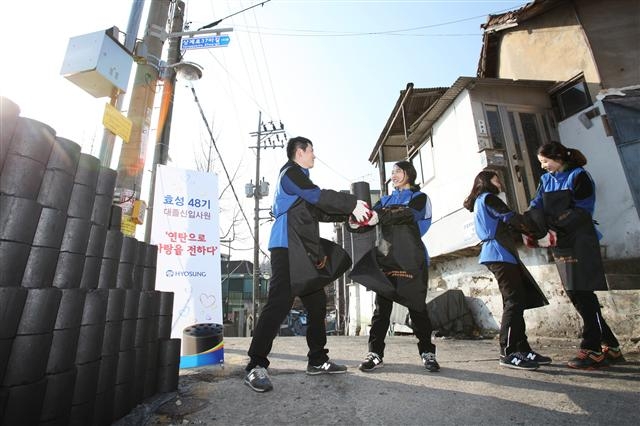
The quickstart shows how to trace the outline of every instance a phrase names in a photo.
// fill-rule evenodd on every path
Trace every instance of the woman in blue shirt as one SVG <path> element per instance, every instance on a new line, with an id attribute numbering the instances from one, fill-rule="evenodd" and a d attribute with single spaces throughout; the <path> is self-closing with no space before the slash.
<path id="1" fill-rule="evenodd" d="M 557 233 L 557 245 L 552 250 L 562 283 L 570 300 L 583 319 L 582 341 L 577 356 L 568 362 L 569 368 L 592 369 L 605 366 L 612 362 L 624 361 L 618 341 L 602 316 L 599 301 L 594 291 L 608 290 L 599 245 L 600 234 L 596 230 L 592 216 L 595 208 L 595 185 L 589 174 L 583 168 L 587 161 L 583 154 L 575 149 L 569 149 L 557 142 L 544 144 L 538 151 L 538 159 L 543 169 L 547 171 L 541 178 L 536 196 L 530 203 L 530 209 L 542 209 L 547 226 Z"/>
<path id="2" fill-rule="evenodd" d="M 542 364 L 551 364 L 551 358 L 539 354 L 532 350 L 527 340 L 525 322 L 523 316 L 525 309 L 539 307 L 549 303 L 519 258 L 511 232 L 512 228 L 523 234 L 539 236 L 533 222 L 511 210 L 498 196 L 502 188 L 498 175 L 494 171 L 481 171 L 476 177 L 470 194 L 463 203 L 464 207 L 473 212 L 476 234 L 482 241 L 479 263 L 486 265 L 496 278 L 503 300 L 503 311 L 500 332 L 500 358 L 499 365 L 513 369 L 535 370 Z"/>
<path id="3" fill-rule="evenodd" d="M 418 341 L 418 353 L 425 368 L 432 373 L 441 369 L 436 359 L 436 346 L 431 342 L 432 326 L 427 312 L 426 301 L 428 282 L 428 254 L 422 238 L 431 224 L 431 204 L 429 198 L 415 183 L 417 173 L 413 165 L 407 161 L 400 161 L 393 166 L 391 178 L 394 189 L 391 195 L 385 196 L 373 207 L 373 215 L 364 227 L 350 220 L 350 225 L 354 233 L 374 229 L 373 225 L 379 223 L 380 231 L 377 245 L 357 262 L 350 275 L 353 280 L 376 292 L 375 305 L 368 343 L 368 354 L 359 367 L 360 371 L 369 372 L 383 366 L 385 339 L 390 323 L 390 317 L 394 301 L 408 307 L 414 333 Z"/>

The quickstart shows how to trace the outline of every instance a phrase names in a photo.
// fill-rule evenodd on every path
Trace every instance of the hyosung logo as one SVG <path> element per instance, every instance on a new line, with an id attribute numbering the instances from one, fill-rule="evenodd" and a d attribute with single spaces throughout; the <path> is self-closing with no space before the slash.
<path id="1" fill-rule="evenodd" d="M 170 278 L 191 277 L 206 277 L 207 275 L 206 271 L 182 271 L 170 270 L 166 270 L 166 274 L 165 272 L 166 277 Z"/>

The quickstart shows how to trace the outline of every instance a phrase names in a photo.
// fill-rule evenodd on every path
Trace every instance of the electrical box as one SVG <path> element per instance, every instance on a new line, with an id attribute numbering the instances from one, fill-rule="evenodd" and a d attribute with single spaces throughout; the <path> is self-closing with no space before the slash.
<path id="1" fill-rule="evenodd" d="M 481 163 L 483 167 L 490 167 L 488 168 L 497 167 L 505 167 L 507 164 L 506 154 L 503 150 L 491 149 L 486 149 L 480 152 L 481 158 Z"/>
<path id="2" fill-rule="evenodd" d="M 100 31 L 70 38 L 61 71 L 61 75 L 95 97 L 98 98 L 111 96 L 115 88 L 125 93 L 127 88 L 133 63 L 133 58 L 123 45 L 114 38 L 113 33 L 118 29 L 114 27 L 104 31 Z"/>
<path id="3" fill-rule="evenodd" d="M 259 193 L 261 197 L 265 197 L 269 195 L 269 182 L 263 180 L 260 182 L 259 189 Z"/>

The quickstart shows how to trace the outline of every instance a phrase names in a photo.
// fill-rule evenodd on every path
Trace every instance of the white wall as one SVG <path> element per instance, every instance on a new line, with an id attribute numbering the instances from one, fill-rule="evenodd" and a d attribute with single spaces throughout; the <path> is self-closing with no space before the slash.
<path id="1" fill-rule="evenodd" d="M 598 228 L 603 235 L 601 245 L 606 247 L 606 257 L 614 259 L 636 257 L 640 257 L 640 220 L 634 205 L 632 197 L 613 138 L 606 135 L 601 115 L 591 119 L 592 127 L 588 129 L 579 121 L 580 112 L 559 123 L 558 129 L 561 141 L 566 147 L 579 149 L 588 159 L 588 164 L 584 167 L 592 176 L 596 184 L 596 207 L 594 215 L 594 219 L 599 222 Z M 593 106 L 599 108 L 600 112 L 605 113 L 601 102 L 596 102 Z"/>
<path id="2" fill-rule="evenodd" d="M 431 198 L 433 211 L 432 227 L 426 235 L 425 241 L 431 257 L 446 253 L 478 243 L 473 228 L 473 216 L 462 207 L 462 202 L 469 192 L 476 174 L 483 168 L 478 148 L 471 101 L 468 90 L 464 90 L 454 101 L 448 109 L 433 126 L 433 149 L 435 176 L 423 189 Z"/>
<path id="3" fill-rule="evenodd" d="M 368 335 L 372 317 L 375 306 L 375 292 L 369 291 L 362 285 L 356 283 L 352 283 L 347 285 L 349 294 L 349 312 L 348 323 L 346 328 L 347 334 L 352 336 L 359 335 Z"/>

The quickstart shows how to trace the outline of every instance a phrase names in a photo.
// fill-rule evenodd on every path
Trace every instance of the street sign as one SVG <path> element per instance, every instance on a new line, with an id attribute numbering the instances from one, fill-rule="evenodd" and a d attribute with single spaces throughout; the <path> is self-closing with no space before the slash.
<path id="1" fill-rule="evenodd" d="M 230 36 L 226 35 L 220 35 L 216 36 L 211 36 L 197 37 L 183 38 L 181 42 L 181 49 L 197 49 L 206 48 L 225 47 L 229 44 L 230 40 Z"/>

